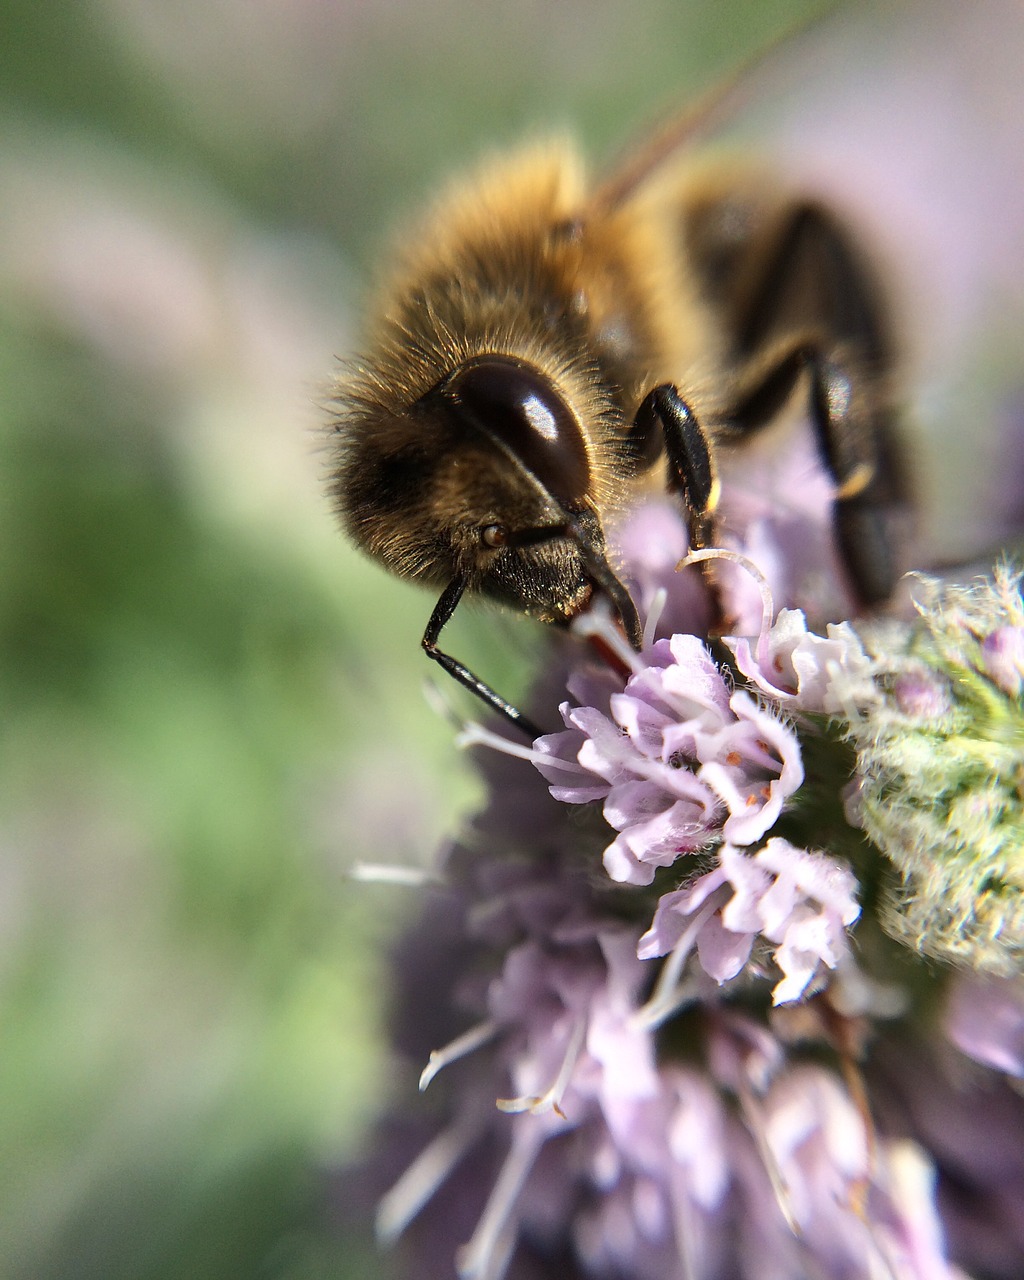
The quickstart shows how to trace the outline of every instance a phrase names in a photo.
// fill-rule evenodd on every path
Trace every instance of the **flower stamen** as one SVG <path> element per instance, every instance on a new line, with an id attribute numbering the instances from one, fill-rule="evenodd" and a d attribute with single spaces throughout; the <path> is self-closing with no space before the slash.
<path id="1" fill-rule="evenodd" d="M 774 602 L 769 584 L 765 576 L 755 563 L 745 556 L 731 549 L 711 547 L 692 551 L 680 561 L 676 567 L 678 571 L 693 564 L 714 559 L 721 559 L 740 565 L 754 580 L 760 593 L 762 605 L 762 615 L 756 650 L 759 663 L 766 665 L 770 659 L 769 636 L 774 616 Z"/>
<path id="2" fill-rule="evenodd" d="M 568 772 L 584 775 L 589 772 L 576 761 L 538 751 L 534 747 L 515 742 L 493 731 L 476 721 L 465 722 L 455 740 L 455 744 L 458 749 L 465 750 L 475 746 L 484 746 L 510 756 L 530 762 L 537 766 L 541 765 L 564 769 Z"/>
<path id="3" fill-rule="evenodd" d="M 431 1051 L 427 1066 L 423 1069 L 419 1081 L 419 1089 L 422 1093 L 442 1069 L 486 1044 L 495 1037 L 499 1029 L 497 1022 L 488 1018 L 460 1035 L 440 1049 Z"/>
<path id="4" fill-rule="evenodd" d="M 644 668 L 644 663 L 636 652 L 631 647 L 615 623 L 609 609 L 599 603 L 575 617 L 571 628 L 574 634 L 585 639 L 596 638 L 605 644 L 615 658 L 621 662 L 624 668 L 636 675 Z"/>
<path id="5" fill-rule="evenodd" d="M 537 1115 L 552 1111 L 561 1119 L 567 1119 L 561 1108 L 561 1101 L 570 1082 L 584 1044 L 587 1022 L 583 1015 L 579 1015 L 574 1021 L 573 1027 L 559 1071 L 553 1083 L 544 1094 L 531 1097 L 525 1096 L 509 1099 L 496 1099 L 496 1106 L 502 1112 L 512 1114 L 526 1112 Z"/>
<path id="6" fill-rule="evenodd" d="M 437 1134 L 378 1203 L 375 1219 L 376 1237 L 382 1245 L 393 1243 L 434 1195 L 460 1161 L 478 1135 L 480 1122 L 463 1117 Z"/>
<path id="7" fill-rule="evenodd" d="M 351 866 L 348 873 L 351 879 L 364 883 L 375 883 L 420 888 L 444 883 L 443 878 L 436 872 L 420 867 L 398 864 L 373 863 L 358 861 Z"/>
<path id="8" fill-rule="evenodd" d="M 799 1238 L 803 1233 L 795 1216 L 791 1195 L 784 1175 L 770 1143 L 765 1122 L 750 1086 L 746 1081 L 740 1081 L 738 1089 L 738 1097 L 746 1126 L 754 1141 L 782 1216 L 793 1235 Z"/>
<path id="9" fill-rule="evenodd" d="M 515 1203 L 547 1135 L 542 1124 L 525 1122 L 515 1127 L 512 1137 L 512 1145 L 499 1173 L 487 1202 L 470 1240 L 457 1254 L 457 1271 L 462 1280 L 500 1280 L 511 1257 L 509 1222 Z"/>
<path id="10" fill-rule="evenodd" d="M 667 602 L 668 594 L 664 587 L 660 587 L 654 593 L 643 629 L 642 638 L 642 643 L 645 650 L 653 645 L 658 624 L 664 611 Z"/>
<path id="11" fill-rule="evenodd" d="M 682 935 L 663 964 L 650 999 L 631 1016 L 631 1024 L 635 1030 L 652 1030 L 666 1021 L 694 998 L 696 991 L 692 983 L 682 983 L 680 979 L 690 953 L 706 921 L 725 904 L 731 893 L 730 886 L 722 885 L 712 893 L 687 926 Z"/>

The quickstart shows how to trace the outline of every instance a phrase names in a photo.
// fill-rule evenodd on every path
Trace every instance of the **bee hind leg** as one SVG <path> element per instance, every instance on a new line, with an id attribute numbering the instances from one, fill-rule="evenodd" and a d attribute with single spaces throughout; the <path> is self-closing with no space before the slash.
<path id="1" fill-rule="evenodd" d="M 819 455 L 835 482 L 832 516 L 835 541 L 853 590 L 863 605 L 881 602 L 891 593 L 896 575 L 890 530 L 890 513 L 905 500 L 902 468 L 895 439 L 889 382 L 893 356 L 876 287 L 845 229 L 823 208 L 810 202 L 788 207 L 775 222 L 773 235 L 758 238 L 734 274 L 727 325 L 732 334 L 740 388 L 727 415 L 727 434 L 749 435 L 772 422 L 803 375 L 809 379 L 808 411 Z"/>
<path id="2" fill-rule="evenodd" d="M 833 535 L 855 595 L 864 606 L 881 602 L 891 594 L 896 575 L 886 516 L 891 504 L 888 470 L 883 461 L 883 440 L 877 438 L 878 421 L 864 421 L 854 376 L 823 352 L 816 343 L 799 338 L 783 354 L 773 353 L 773 361 L 754 386 L 750 387 L 728 415 L 729 426 L 740 435 L 752 434 L 774 419 L 803 375 L 809 380 L 809 415 L 818 451 L 836 485 L 832 503 Z"/>

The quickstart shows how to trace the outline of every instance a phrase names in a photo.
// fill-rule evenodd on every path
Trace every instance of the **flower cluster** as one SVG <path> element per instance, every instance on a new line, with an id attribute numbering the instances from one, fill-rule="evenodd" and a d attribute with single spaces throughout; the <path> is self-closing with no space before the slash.
<path id="1" fill-rule="evenodd" d="M 441 877 L 397 954 L 396 1044 L 422 1069 L 423 1109 L 398 1108 L 358 1185 L 379 1187 L 378 1232 L 404 1249 L 410 1275 L 482 1280 L 613 1277 L 623 1280 L 877 1280 L 962 1280 L 965 1274 L 1011 1280 L 1024 1272 L 1024 1101 L 1005 1079 L 1024 1075 L 1024 984 L 1018 972 L 939 969 L 887 935 L 886 880 L 896 859 L 876 831 L 888 807 L 890 827 L 908 799 L 929 722 L 944 743 L 1019 722 L 1019 618 L 1006 608 L 982 627 L 971 613 L 969 653 L 961 621 L 920 629 L 895 623 L 864 636 L 845 623 L 813 632 L 797 608 L 767 617 L 758 636 L 712 648 L 682 626 L 707 624 L 709 587 L 700 570 L 673 571 L 686 542 L 680 518 L 661 507 L 642 510 L 621 538 L 635 596 L 649 617 L 644 651 L 632 654 L 598 611 L 568 641 L 560 730 L 525 746 L 477 725 L 463 732 L 488 782 L 488 800 L 461 840 L 445 853 Z M 984 731 L 948 672 L 950 628 L 986 694 Z M 994 1112 L 1015 1136 L 991 1167 L 976 1159 L 976 1145 L 990 1140 Z M 901 726 L 911 724 L 921 737 L 900 757 Z M 1020 839 L 1020 805 L 999 812 Z M 905 772 L 883 775 L 878 762 L 885 751 Z M 906 1057 L 913 1067 L 894 1082 L 894 1064 Z M 550 690 L 538 717 L 553 717 Z"/>
<path id="2" fill-rule="evenodd" d="M 636 669 L 622 691 L 611 694 L 607 713 L 599 707 L 564 704 L 560 709 L 568 730 L 537 740 L 535 762 L 555 798 L 572 804 L 603 800 L 605 820 L 620 834 L 604 853 L 604 866 L 614 881 L 650 885 L 657 868 L 671 866 L 681 854 L 695 852 L 723 839 L 744 847 L 760 839 L 774 824 L 785 802 L 804 781 L 800 750 L 795 733 L 744 690 L 732 691 L 706 646 L 695 636 L 678 634 L 658 642 L 638 660 L 629 655 Z"/>
<path id="3" fill-rule="evenodd" d="M 615 1275 L 647 1279 L 755 1277 L 780 1280 L 812 1273 L 953 1280 L 943 1254 L 927 1159 L 912 1142 L 874 1133 L 837 1067 L 794 1054 L 787 1029 L 770 1027 L 756 1012 L 720 998 L 715 982 L 698 976 L 690 1010 L 665 1025 L 666 1031 L 687 1029 L 700 1053 L 663 1061 L 651 1014 L 645 961 L 637 957 L 638 929 L 615 920 L 583 868 L 500 860 L 486 864 L 461 845 L 447 855 L 460 889 L 440 891 L 419 926 L 404 939 L 399 967 L 403 1042 L 422 1019 L 425 992 L 440 1023 L 460 1012 L 470 1027 L 431 1055 L 420 1085 L 441 1093 L 441 1116 L 378 1205 L 379 1233 L 406 1245 L 410 1274 L 474 1278 Z M 454 935 L 470 946 L 453 966 L 444 942 Z"/>
<path id="4" fill-rule="evenodd" d="M 801 998 L 822 964 L 833 970 L 849 953 L 846 931 L 859 917 L 855 879 L 850 869 L 834 859 L 797 848 L 781 837 L 774 837 L 752 858 L 728 843 L 718 851 L 718 866 L 686 887 L 662 896 L 651 927 L 640 941 L 639 953 L 642 958 L 659 957 L 671 952 L 677 964 L 695 944 L 703 969 L 722 984 L 736 977 L 749 962 L 753 944 L 760 937 L 774 945 L 773 958 L 783 975 L 771 994 L 775 1005 Z"/>

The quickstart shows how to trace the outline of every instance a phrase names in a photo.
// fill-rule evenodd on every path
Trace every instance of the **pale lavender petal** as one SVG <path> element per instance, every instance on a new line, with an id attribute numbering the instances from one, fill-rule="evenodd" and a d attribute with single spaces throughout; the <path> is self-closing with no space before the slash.
<path id="1" fill-rule="evenodd" d="M 608 784 L 595 783 L 589 786 L 583 785 L 560 786 L 552 784 L 548 790 L 554 799 L 563 803 L 574 804 L 585 804 L 600 800 L 606 797 L 609 789 Z M 544 772 L 544 766 L 537 765 L 538 769 Z"/>
<path id="2" fill-rule="evenodd" d="M 653 881 L 656 868 L 652 863 L 644 863 L 640 861 L 621 834 L 605 848 L 603 855 L 603 865 L 610 879 L 617 883 L 639 885 L 648 885 Z"/>
<path id="3" fill-rule="evenodd" d="M 782 609 L 765 637 L 759 639 L 755 646 L 746 638 L 731 638 L 726 641 L 733 651 L 739 671 L 774 700 L 789 703 L 803 711 L 840 715 L 877 698 L 874 682 L 876 665 L 866 653 L 858 636 L 849 623 L 827 624 L 824 636 L 809 631 L 802 610 Z"/>
<path id="4" fill-rule="evenodd" d="M 603 798 L 608 792 L 608 781 L 581 766 L 578 759 L 580 750 L 586 739 L 583 731 L 573 726 L 564 731 L 539 737 L 533 744 L 534 753 L 533 760 L 534 765 L 551 786 L 551 793 L 556 799 L 566 803 L 580 804 Z M 571 712 L 570 704 L 563 704 L 560 711 L 568 723 Z"/>
<path id="5" fill-rule="evenodd" d="M 972 1058 L 1013 1076 L 1024 1077 L 1024 979 L 1018 976 L 1010 977 L 964 974 L 957 977 L 951 990 L 944 1020 L 945 1033 L 961 1051 Z"/>
<path id="6" fill-rule="evenodd" d="M 582 706 L 572 711 L 570 717 L 574 725 L 582 731 L 585 736 L 577 757 L 581 765 L 611 782 L 618 781 L 625 774 L 636 757 L 636 749 L 615 723 L 597 709 Z"/>
<path id="7" fill-rule="evenodd" d="M 674 802 L 670 808 L 646 823 L 635 824 L 622 835 L 638 857 L 658 856 L 660 865 L 670 865 L 670 862 L 660 862 L 661 856 L 671 851 L 674 855 L 671 861 L 675 861 L 679 856 L 695 852 L 705 846 L 713 836 L 703 807 L 690 801 Z"/>
<path id="8" fill-rule="evenodd" d="M 622 831 L 636 823 L 644 823 L 674 807 L 672 799 L 657 782 L 642 780 L 631 780 L 619 783 L 609 789 L 603 811 L 606 821 L 617 831 Z"/>
<path id="9" fill-rule="evenodd" d="M 670 866 L 683 854 L 695 852 L 707 842 L 709 833 L 699 808 L 688 802 L 679 802 L 645 822 L 636 822 L 624 830 L 619 838 L 639 861 L 655 866 Z"/>
<path id="10" fill-rule="evenodd" d="M 763 644 L 754 648 L 746 637 L 727 637 L 726 642 L 733 651 L 738 671 L 764 692 L 775 698 L 786 698 L 796 696 L 798 682 L 791 658 L 792 651 L 807 633 L 806 623 L 803 612 L 799 610 L 781 609 Z"/>
<path id="11" fill-rule="evenodd" d="M 776 820 L 781 807 L 781 797 L 774 802 L 769 786 L 763 782 L 755 786 L 738 786 L 731 770 L 717 762 L 709 762 L 701 767 L 700 778 L 710 786 L 730 812 L 722 828 L 722 833 L 728 842 L 741 845 L 749 845 L 760 839 Z"/>
<path id="12" fill-rule="evenodd" d="M 780 879 L 791 879 L 803 894 L 819 902 L 833 912 L 844 925 L 852 925 L 861 913 L 856 897 L 857 881 L 850 867 L 835 857 L 804 850 L 779 837 L 774 837 L 755 855 L 756 861 Z"/>
<path id="13" fill-rule="evenodd" d="M 852 1201 L 856 1182 L 869 1177 L 870 1143 L 863 1119 L 838 1078 L 815 1066 L 798 1067 L 784 1074 L 772 1088 L 764 1104 L 765 1138 L 784 1186 L 790 1214 L 798 1226 L 807 1228 L 825 1205 Z"/>
<path id="14" fill-rule="evenodd" d="M 638 943 L 637 954 L 642 959 L 649 959 L 668 954 L 680 940 L 689 922 L 689 917 L 700 908 L 711 895 L 726 882 L 725 872 L 720 867 L 701 876 L 689 887 L 665 894 L 659 900 L 651 926 Z"/>
<path id="15" fill-rule="evenodd" d="M 755 934 L 761 932 L 764 924 L 761 903 L 764 895 L 772 883 L 772 877 L 753 860 L 731 845 L 725 845 L 718 851 L 721 865 L 734 894 L 722 911 L 722 920 L 726 927 L 737 932 Z"/>
<path id="16" fill-rule="evenodd" d="M 675 1161 L 688 1172 L 687 1184 L 689 1192 L 698 1205 L 707 1210 L 716 1209 L 721 1203 L 730 1183 L 728 1156 L 727 1122 L 722 1099 L 706 1077 L 696 1072 L 676 1069 L 668 1079 L 676 1100 L 668 1133 L 670 1148 Z"/>
<path id="17" fill-rule="evenodd" d="M 756 932 L 737 932 L 732 925 L 724 924 L 724 916 L 717 913 L 711 916 L 701 929 L 697 939 L 698 957 L 703 970 L 720 984 L 727 982 L 741 972 L 749 958 Z"/>
<path id="18" fill-rule="evenodd" d="M 757 704 L 751 696 L 739 690 L 731 699 L 730 706 L 737 717 L 750 723 L 769 746 L 775 750 L 781 762 L 781 768 L 776 786 L 782 798 L 792 794 L 804 781 L 804 769 L 798 740 L 794 731 L 775 716 Z"/>
<path id="19" fill-rule="evenodd" d="M 670 715 L 637 697 L 626 694 L 614 694 L 610 701 L 612 717 L 626 732 L 632 744 L 642 755 L 656 759 L 661 757 L 662 751 L 663 731 L 673 722 Z"/>
<path id="20" fill-rule="evenodd" d="M 834 934 L 826 920 L 821 915 L 809 915 L 793 921 L 787 930 L 784 941 L 775 949 L 774 958 L 785 977 L 773 988 L 772 997 L 775 1006 L 801 998 L 823 961 L 829 968 L 834 968 L 837 960 Z"/>

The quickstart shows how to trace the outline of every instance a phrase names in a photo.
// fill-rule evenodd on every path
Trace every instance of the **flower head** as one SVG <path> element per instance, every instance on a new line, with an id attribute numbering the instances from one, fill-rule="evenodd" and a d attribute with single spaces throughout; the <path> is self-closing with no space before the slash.
<path id="1" fill-rule="evenodd" d="M 621 692 L 613 692 L 600 707 L 563 704 L 560 710 L 567 730 L 537 740 L 535 762 L 555 798 L 571 804 L 602 800 L 606 819 L 619 834 L 604 852 L 604 866 L 614 881 L 650 885 L 658 868 L 671 866 L 678 858 L 723 840 L 747 846 L 771 828 L 785 801 L 804 780 L 799 745 L 792 731 L 744 690 L 732 690 L 704 643 L 693 636 L 676 634 L 649 649 Z"/>
<path id="2" fill-rule="evenodd" d="M 943 992 L 943 976 L 880 929 L 891 852 L 849 825 L 851 817 L 872 831 L 878 803 L 863 746 L 926 756 L 925 731 L 965 735 L 970 729 L 954 679 L 905 626 L 866 638 L 845 623 L 815 634 L 800 611 L 785 611 L 754 640 L 736 639 L 720 651 L 677 624 L 708 604 L 700 573 L 670 574 L 668 563 L 686 547 L 682 522 L 659 508 L 637 514 L 645 536 L 622 530 L 630 582 L 649 613 L 666 590 L 670 633 L 659 638 L 651 617 L 643 653 L 629 651 L 607 618 L 591 614 L 572 641 L 560 731 L 523 746 L 478 726 L 462 734 L 485 767 L 490 799 L 442 865 L 444 881 L 405 940 L 398 972 L 401 1045 L 418 1063 L 430 1105 L 413 1150 L 379 1202 L 379 1234 L 405 1243 L 411 1274 L 477 1280 L 614 1277 L 624 1280 L 963 1280 L 954 1258 L 1002 1280 L 1021 1274 L 1020 1188 L 1024 1186 L 1024 1100 L 1001 1087 L 1001 1076 L 1022 1070 L 1021 978 L 966 976 Z M 974 640 L 971 669 L 1000 709 L 1012 695 L 1003 618 Z M 999 1185 L 1016 1213 L 986 1210 L 995 1180 L 971 1155 L 976 1141 L 991 1140 L 991 1091 L 1018 1141 L 1000 1148 Z M 953 1098 L 950 1054 L 984 1081 Z M 908 1010 L 945 1008 L 942 1024 L 910 1023 Z M 911 1052 L 913 1069 L 893 1085 L 893 1063 Z M 920 744 L 895 727 L 918 723 Z M 585 646 L 596 635 L 610 663 Z"/>

